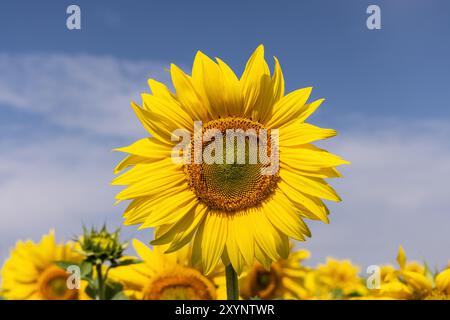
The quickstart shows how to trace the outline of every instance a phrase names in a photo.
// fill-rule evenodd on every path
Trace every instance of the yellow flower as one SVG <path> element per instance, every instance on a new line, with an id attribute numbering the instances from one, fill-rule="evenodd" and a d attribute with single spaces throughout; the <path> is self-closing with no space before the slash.
<path id="1" fill-rule="evenodd" d="M 67 288 L 67 281 L 69 274 L 64 270 L 55 264 L 56 261 L 64 261 L 78 263 L 82 260 L 82 256 L 73 251 L 74 243 L 58 244 L 56 243 L 53 230 L 46 235 L 44 235 L 39 243 L 35 243 L 30 240 L 24 242 L 20 241 L 17 243 L 10 256 L 5 263 L 2 269 L 2 289 L 5 299 L 53 300 L 88 299 L 84 291 L 86 283 L 82 282 L 80 290 Z"/>
<path id="2" fill-rule="evenodd" d="M 388 298 L 416 300 L 429 299 L 448 299 L 449 295 L 448 286 L 450 273 L 445 270 L 435 277 L 431 273 L 425 266 L 413 261 L 411 262 L 408 261 L 404 250 L 402 246 L 400 246 L 398 251 L 397 260 L 399 266 L 399 270 L 391 271 L 387 277 L 382 277 L 381 287 L 380 290 L 373 292 L 374 296 L 379 296 Z"/>
<path id="3" fill-rule="evenodd" d="M 299 250 L 291 253 L 287 259 L 283 259 L 272 263 L 269 271 L 259 263 L 255 263 L 243 276 L 240 280 L 240 286 L 241 296 L 245 299 L 256 297 L 263 299 L 273 299 L 277 298 L 292 299 L 303 299 L 308 297 L 308 293 L 304 287 L 303 283 L 306 275 L 310 269 L 301 265 L 301 262 L 309 257 L 310 253 L 306 250 Z"/>
<path id="4" fill-rule="evenodd" d="M 128 167 L 132 168 L 114 180 L 112 184 L 129 186 L 117 195 L 118 200 L 133 200 L 124 213 L 125 225 L 141 224 L 140 229 L 157 227 L 153 245 L 169 244 L 167 252 L 177 251 L 193 239 L 193 260 L 200 263 L 205 274 L 212 272 L 222 256 L 239 274 L 245 265 L 252 266 L 255 258 L 265 267 L 289 254 L 289 237 L 303 242 L 311 234 L 303 218 L 328 221 L 328 210 L 321 199 L 340 201 L 339 197 L 323 178 L 341 177 L 335 167 L 349 162 L 312 145 L 313 141 L 329 138 L 336 134 L 335 130 L 316 127 L 304 121 L 322 104 L 323 99 L 307 103 L 312 89 L 308 87 L 285 94 L 282 70 L 276 57 L 273 76 L 264 58 L 264 49 L 261 44 L 250 58 L 240 79 L 234 73 L 221 59 L 212 60 L 199 51 L 195 57 L 191 77 L 172 64 L 170 70 L 175 93 L 170 92 L 166 86 L 154 80 L 148 80 L 152 94 L 142 94 L 142 108 L 132 102 L 132 107 L 145 128 L 152 136 L 137 141 L 131 145 L 116 150 L 130 154 L 114 169 L 117 173 Z M 235 140 L 236 136 L 230 138 L 230 144 L 220 137 L 231 132 L 254 132 L 256 141 L 245 135 L 241 145 L 244 161 L 238 162 Z M 187 147 L 180 150 L 173 148 L 180 143 L 180 135 L 173 133 L 180 129 L 188 136 Z M 273 171 L 260 157 L 264 145 Z M 220 135 L 213 142 L 205 136 L 212 132 Z M 215 157 L 213 163 L 201 160 L 205 154 Z M 259 162 L 255 164 L 250 161 L 250 154 L 259 155 Z M 260 134 L 271 134 L 264 144 Z M 201 122 L 200 128 L 194 129 L 194 121 Z M 220 152 L 226 143 L 226 152 Z M 278 129 L 278 145 L 276 134 Z"/>
<path id="5" fill-rule="evenodd" d="M 435 279 L 436 285 L 437 290 L 448 297 L 450 300 L 450 268 L 448 268 L 438 274 Z"/>
<path id="6" fill-rule="evenodd" d="M 175 253 L 168 254 L 164 254 L 160 247 L 151 249 L 138 240 L 134 240 L 133 245 L 135 250 L 143 262 L 136 264 L 115 268 L 110 271 L 110 278 L 124 285 L 124 293 L 132 299 L 145 300 L 202 300 L 225 299 L 226 295 L 225 278 L 224 280 L 222 269 L 217 269 L 207 277 L 201 274 L 199 270 L 191 265 L 188 257 L 190 248 L 187 246 Z"/>
<path id="7" fill-rule="evenodd" d="M 327 258 L 326 264 L 322 264 L 318 266 L 315 275 L 316 289 L 315 296 L 320 299 L 343 298 L 348 298 L 362 296 L 367 294 L 367 289 L 363 280 L 359 276 L 359 268 L 355 266 L 348 260 L 338 260 L 331 258 Z"/>

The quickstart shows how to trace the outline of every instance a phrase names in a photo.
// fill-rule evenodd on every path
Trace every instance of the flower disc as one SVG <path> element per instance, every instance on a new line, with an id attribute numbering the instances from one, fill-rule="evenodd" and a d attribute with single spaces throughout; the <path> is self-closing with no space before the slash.
<path id="1" fill-rule="evenodd" d="M 267 197 L 275 187 L 279 178 L 278 174 L 270 175 L 265 175 L 260 172 L 264 165 L 259 157 L 259 148 L 260 142 L 258 136 L 263 126 L 257 122 L 246 119 L 229 117 L 208 122 L 202 128 L 203 134 L 209 130 L 214 129 L 218 130 L 223 136 L 221 163 L 205 163 L 197 164 L 193 163 L 186 165 L 186 173 L 190 186 L 200 200 L 211 208 L 230 212 L 245 209 L 257 205 Z M 230 141 L 226 138 L 230 131 L 242 136 L 244 150 L 240 149 L 236 138 Z M 244 163 L 240 163 L 236 160 L 240 151 L 244 156 Z M 270 137 L 267 137 L 267 152 L 270 157 Z M 249 160 L 252 153 L 257 156 L 255 163 Z M 232 161 L 227 160 L 227 152 L 233 153 Z M 194 140 L 192 146 L 192 159 L 194 159 Z M 203 144 L 203 150 L 210 144 Z M 252 135 L 251 131 L 255 134 L 252 142 Z M 246 137 L 245 132 L 250 132 Z"/>

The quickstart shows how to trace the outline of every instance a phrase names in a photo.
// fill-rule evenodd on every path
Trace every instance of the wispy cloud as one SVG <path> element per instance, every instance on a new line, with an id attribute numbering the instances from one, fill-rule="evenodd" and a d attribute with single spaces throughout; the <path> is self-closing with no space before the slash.
<path id="1" fill-rule="evenodd" d="M 336 140 L 337 146 L 333 141 L 332 148 L 352 162 L 351 166 L 343 168 L 344 179 L 333 181 L 343 198 L 343 202 L 332 206 L 331 225 L 314 224 L 312 240 L 305 245 L 313 251 L 314 261 L 322 261 L 326 255 L 333 255 L 341 258 L 350 257 L 357 262 L 368 265 L 384 262 L 394 262 L 398 246 L 403 244 L 409 256 L 418 260 L 428 260 L 432 266 L 445 264 L 449 257 L 445 250 L 450 244 L 448 229 L 450 222 L 450 199 L 448 195 L 448 180 L 450 176 L 450 149 L 447 144 L 450 131 L 450 122 L 443 120 L 410 122 L 405 123 L 398 119 L 383 120 L 379 119 L 360 119 L 356 129 L 353 121 Z"/>
<path id="2" fill-rule="evenodd" d="M 122 206 L 113 207 L 115 189 L 109 185 L 113 166 L 121 157 L 109 151 L 114 147 L 125 144 L 144 134 L 129 107 L 129 100 L 139 100 L 140 91 L 147 91 L 146 80 L 151 77 L 167 82 L 169 77 L 163 70 L 165 63 L 125 61 L 109 57 L 57 55 L 18 55 L 0 54 L 0 135 L 0 259 L 6 255 L 8 250 L 18 238 L 37 238 L 51 227 L 55 227 L 60 235 L 68 238 L 79 230 L 81 221 L 87 224 L 107 222 L 120 225 Z M 351 258 L 358 263 L 366 264 L 393 261 L 398 244 L 403 244 L 412 258 L 429 260 L 433 265 L 446 263 L 446 250 L 450 245 L 448 230 L 450 223 L 448 189 L 447 185 L 450 174 L 450 149 L 448 145 L 450 121 L 438 120 L 424 123 L 420 121 L 405 123 L 398 119 L 384 120 L 362 118 L 344 127 L 339 137 L 326 143 L 326 147 L 352 161 L 352 165 L 343 169 L 346 178 L 332 181 L 345 201 L 332 207 L 331 225 L 312 223 L 313 238 L 304 245 L 313 251 L 313 262 L 321 261 L 328 255 Z M 126 232 L 148 239 L 150 233 L 130 227 Z"/>
<path id="3" fill-rule="evenodd" d="M 136 133 L 135 119 L 129 107 L 131 99 L 138 99 L 141 92 L 148 91 L 147 80 L 150 76 L 167 82 L 168 75 L 164 70 L 165 64 L 157 62 L 133 62 L 120 60 L 110 57 L 100 57 L 85 55 L 78 55 L 74 56 L 58 54 L 46 55 L 42 54 L 32 55 L 18 55 L 0 54 L 0 105 L 16 108 L 28 115 L 40 115 L 53 124 L 62 126 L 67 129 L 81 129 L 92 133 L 119 136 L 125 136 Z"/>
<path id="4" fill-rule="evenodd" d="M 147 91 L 146 78 L 153 77 L 163 81 L 167 81 L 163 63 L 145 61 L 137 62 L 123 61 L 109 57 L 57 55 L 17 55 L 0 54 L 0 113 L 1 117 L 0 162 L 0 259 L 6 255 L 8 249 L 19 238 L 37 237 L 52 227 L 57 228 L 58 234 L 70 237 L 79 230 L 82 222 L 89 224 L 106 222 L 120 225 L 122 206 L 113 207 L 115 190 L 108 184 L 113 177 L 112 169 L 122 156 L 110 152 L 112 148 L 128 143 L 146 133 L 139 124 L 129 106 L 131 99 L 140 99 L 139 92 Z"/>

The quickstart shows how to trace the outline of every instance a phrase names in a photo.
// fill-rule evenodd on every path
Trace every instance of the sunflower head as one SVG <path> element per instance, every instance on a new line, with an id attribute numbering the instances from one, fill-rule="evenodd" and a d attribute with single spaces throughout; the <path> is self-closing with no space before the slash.
<path id="1" fill-rule="evenodd" d="M 58 300 L 87 299 L 83 289 L 87 286 L 83 281 L 80 289 L 72 288 L 66 284 L 70 274 L 56 264 L 56 261 L 63 260 L 76 265 L 82 260 L 82 256 L 75 252 L 73 243 L 59 244 L 56 243 L 53 230 L 48 234 L 43 236 L 39 243 L 33 243 L 32 241 L 18 242 L 5 263 L 2 269 L 2 294 L 8 299 Z"/>
<path id="2" fill-rule="evenodd" d="M 448 268 L 436 275 L 435 281 L 436 285 L 436 289 L 442 294 L 447 296 L 447 298 L 450 298 L 450 268 Z"/>
<path id="3" fill-rule="evenodd" d="M 359 275 L 359 267 L 355 266 L 350 260 L 338 260 L 328 257 L 325 264 L 321 264 L 317 267 L 317 271 L 315 275 L 318 283 L 318 287 L 322 297 L 329 298 L 339 298 L 337 299 L 363 296 L 367 294 L 367 288 L 363 280 Z"/>
<path id="4" fill-rule="evenodd" d="M 220 269 L 216 269 L 214 273 L 208 277 L 203 275 L 196 267 L 192 266 L 188 258 L 188 248 L 184 248 L 175 253 L 169 254 L 164 254 L 161 250 L 157 249 L 152 250 L 139 241 L 134 239 L 133 247 L 143 261 L 142 263 L 120 267 L 111 270 L 111 278 L 116 281 L 122 284 L 125 292 L 131 299 L 156 300 L 211 300 L 225 297 L 224 279 Z"/>
<path id="5" fill-rule="evenodd" d="M 51 300 L 71 300 L 76 299 L 78 294 L 77 290 L 69 289 L 67 285 L 68 275 L 66 271 L 57 266 L 52 265 L 44 270 L 38 281 L 39 290 L 46 299 Z"/>
<path id="6" fill-rule="evenodd" d="M 273 299 L 277 297 L 277 294 L 282 287 L 282 271 L 277 263 L 272 263 L 271 268 L 268 270 L 261 265 L 262 264 L 256 263 L 249 272 L 249 273 L 242 289 L 242 294 L 243 298 L 248 299 L 254 297 L 258 297 L 262 299 Z"/>
<path id="7" fill-rule="evenodd" d="M 168 272 L 157 275 L 149 280 L 142 292 L 143 299 L 148 300 L 211 300 L 216 299 L 217 295 L 214 283 L 200 273 L 199 271 L 192 268 L 182 267 L 175 267 Z"/>
<path id="8" fill-rule="evenodd" d="M 309 297 L 308 289 L 305 284 L 305 278 L 309 271 L 308 267 L 302 265 L 302 261 L 308 258 L 310 254 L 307 250 L 295 250 L 291 249 L 291 253 L 287 259 L 283 259 L 272 263 L 269 269 L 257 263 L 246 271 L 244 276 L 240 279 L 242 297 L 247 299 L 255 297 L 263 299 L 273 299 L 277 298 L 294 299 L 304 299 Z"/>
<path id="9" fill-rule="evenodd" d="M 167 86 L 152 79 L 148 81 L 152 94 L 142 94 L 142 107 L 132 102 L 132 108 L 151 137 L 146 137 L 128 146 L 116 150 L 129 154 L 116 168 L 115 173 L 131 168 L 114 180 L 112 184 L 128 186 L 117 195 L 117 200 L 132 200 L 124 214 L 125 224 L 141 224 L 140 228 L 157 228 L 152 245 L 167 245 L 167 252 L 173 252 L 192 242 L 192 261 L 208 275 L 221 259 L 240 273 L 245 265 L 252 266 L 256 260 L 267 269 L 273 261 L 288 257 L 290 238 L 303 241 L 311 235 L 304 218 L 328 222 L 328 210 L 323 200 L 340 201 L 339 196 L 324 179 L 342 176 L 335 167 L 349 162 L 314 146 L 312 142 L 334 136 L 336 131 L 315 126 L 305 122 L 324 100 L 308 101 L 312 89 L 308 87 L 285 94 L 284 78 L 280 64 L 275 57 L 273 74 L 264 57 L 264 48 L 261 44 L 248 61 L 242 74 L 239 78 L 224 61 L 218 58 L 214 61 L 201 52 L 195 56 L 191 74 L 187 74 L 175 65 L 171 65 L 170 72 L 175 91 L 171 92 Z"/>
<path id="10" fill-rule="evenodd" d="M 398 269 L 391 266 L 381 268 L 381 285 L 379 290 L 374 290 L 373 295 L 376 296 L 397 299 L 411 299 L 415 300 L 422 299 L 442 299 L 446 294 L 445 290 L 441 290 L 437 284 L 438 276 L 436 279 L 426 264 L 421 264 L 414 261 L 408 261 L 406 254 L 402 246 L 399 246 L 397 257 Z"/>
<path id="11" fill-rule="evenodd" d="M 115 232 L 109 232 L 104 225 L 99 231 L 94 228 L 90 230 L 83 228 L 83 235 L 79 237 L 78 241 L 81 252 L 85 257 L 85 260 L 91 263 L 96 264 L 102 263 L 105 261 L 118 261 L 122 256 L 128 244 L 120 242 L 120 230 L 116 230 Z"/>

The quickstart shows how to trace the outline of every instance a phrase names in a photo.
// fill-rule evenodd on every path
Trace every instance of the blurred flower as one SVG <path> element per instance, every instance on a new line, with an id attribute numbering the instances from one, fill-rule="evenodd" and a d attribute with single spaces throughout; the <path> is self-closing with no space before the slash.
<path id="1" fill-rule="evenodd" d="M 223 276 L 223 268 L 216 269 L 207 277 L 203 275 L 197 268 L 191 265 L 189 257 L 190 246 L 184 247 L 180 250 L 174 253 L 168 254 L 164 254 L 161 247 L 157 247 L 152 250 L 141 242 L 137 240 L 133 240 L 133 247 L 143 262 L 139 264 L 135 264 L 127 266 L 122 266 L 111 270 L 110 275 L 111 279 L 122 284 L 124 289 L 124 293 L 133 299 L 156 300 L 176 300 L 180 299 L 191 300 L 201 300 L 224 299 L 226 298 L 225 280 Z"/>
<path id="2" fill-rule="evenodd" d="M 313 293 L 313 297 L 319 299 L 344 299 L 358 297 L 367 294 L 367 289 L 362 278 L 359 275 L 359 268 L 351 263 L 349 260 L 338 260 L 331 258 L 327 258 L 326 264 L 320 264 L 315 271 L 308 275 L 306 281 L 306 285 L 309 291 Z"/>
<path id="3" fill-rule="evenodd" d="M 446 295 L 449 300 L 450 298 L 450 268 L 448 268 L 437 274 L 437 275 L 435 279 L 436 287 L 437 290 L 444 295 Z"/>
<path id="4" fill-rule="evenodd" d="M 309 268 L 301 265 L 302 261 L 310 257 L 310 253 L 306 250 L 298 250 L 291 253 L 287 259 L 283 259 L 272 263 L 269 270 L 263 267 L 260 263 L 256 262 L 249 270 L 244 273 L 240 280 L 241 296 L 245 299 L 257 297 L 264 299 L 273 299 L 277 298 L 292 299 L 303 299 L 309 296 L 304 286 L 305 275 L 309 272 Z"/>
<path id="5" fill-rule="evenodd" d="M 391 270 L 386 276 L 382 277 L 381 288 L 372 292 L 370 296 L 383 298 L 404 299 L 415 300 L 438 299 L 449 299 L 449 294 L 448 287 L 450 280 L 449 275 L 445 270 L 435 277 L 427 266 L 414 261 L 408 261 L 404 249 L 400 245 L 397 256 L 397 261 L 399 268 L 393 271 Z"/>
<path id="6" fill-rule="evenodd" d="M 36 244 L 30 240 L 23 242 L 19 240 L 2 268 L 2 295 L 7 299 L 52 300 L 63 300 L 88 299 L 88 297 L 84 292 L 87 283 L 81 280 L 80 289 L 69 289 L 67 285 L 69 274 L 63 269 L 56 264 L 56 261 L 63 260 L 70 262 L 76 265 L 84 258 L 74 250 L 75 244 L 71 242 L 58 244 L 55 241 L 54 231 L 50 231 L 48 234 L 43 236 L 40 242 Z"/>

